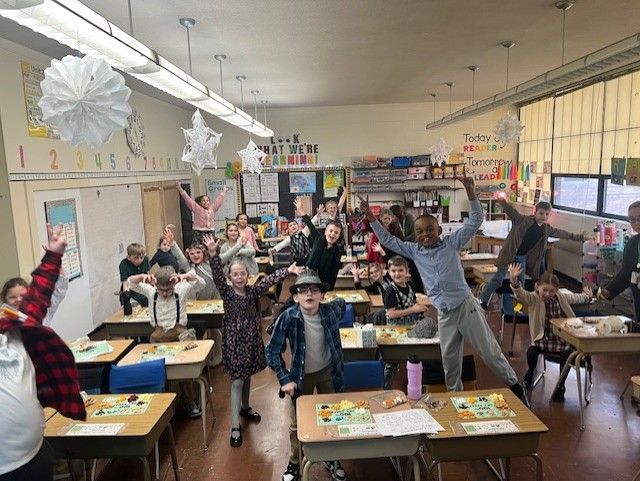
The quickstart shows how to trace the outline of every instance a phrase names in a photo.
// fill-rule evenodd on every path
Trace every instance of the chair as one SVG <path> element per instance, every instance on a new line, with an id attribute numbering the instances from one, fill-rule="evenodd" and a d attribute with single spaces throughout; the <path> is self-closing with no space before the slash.
<path id="1" fill-rule="evenodd" d="M 345 389 L 350 390 L 376 388 L 382 388 L 384 384 L 383 362 L 378 360 L 372 360 L 370 361 L 353 361 L 344 363 L 344 379 Z"/>
<path id="2" fill-rule="evenodd" d="M 538 357 L 538 367 L 542 362 L 542 370 L 537 370 L 534 372 L 533 389 L 544 376 L 546 371 L 546 362 L 549 362 L 557 364 L 561 364 L 561 358 L 558 353 L 550 352 L 542 352 Z M 589 404 L 593 385 L 592 372 L 593 368 L 591 358 L 591 356 L 585 356 L 580 363 L 580 368 L 585 368 L 584 381 L 584 399 L 586 404 Z"/>
<path id="3" fill-rule="evenodd" d="M 445 376 L 442 361 L 440 360 L 423 361 L 423 366 L 422 381 L 427 387 L 428 392 L 446 392 Z M 464 390 L 473 390 L 477 389 L 476 377 L 476 369 L 473 355 L 464 355 L 461 373 L 461 378 Z"/>
<path id="4" fill-rule="evenodd" d="M 354 309 L 352 304 L 346 304 L 346 309 L 343 317 L 339 324 L 339 328 L 352 328 L 355 320 L 355 316 Z"/>
<path id="5" fill-rule="evenodd" d="M 133 392 L 144 393 L 156 393 L 163 392 L 165 388 L 166 378 L 166 370 L 164 357 L 159 359 L 146 362 L 122 366 L 112 365 L 110 375 L 110 391 L 113 393 L 129 393 Z"/>
<path id="6" fill-rule="evenodd" d="M 514 354 L 513 349 L 517 322 L 528 323 L 528 316 L 523 307 L 510 293 L 504 292 L 502 295 L 502 313 L 499 344 L 502 345 L 504 340 L 505 321 L 508 316 L 513 324 L 513 325 L 509 350 L 508 355 L 512 358 Z"/>
<path id="7" fill-rule="evenodd" d="M 166 373 L 165 358 L 140 363 L 122 366 L 112 365 L 110 373 L 109 386 L 110 392 L 115 394 L 120 393 L 157 393 L 164 392 L 166 381 Z M 158 442 L 155 445 L 155 468 L 156 480 L 159 475 L 159 451 Z"/>

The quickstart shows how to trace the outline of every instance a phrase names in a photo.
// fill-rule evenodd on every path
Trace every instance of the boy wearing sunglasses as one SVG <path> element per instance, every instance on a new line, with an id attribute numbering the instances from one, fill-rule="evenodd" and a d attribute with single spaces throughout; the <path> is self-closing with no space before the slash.
<path id="1" fill-rule="evenodd" d="M 284 311 L 275 324 L 271 339 L 266 348 L 267 363 L 276 373 L 280 386 L 280 390 L 292 398 L 290 435 L 291 449 L 290 461 L 282 477 L 282 481 L 296 481 L 299 476 L 299 460 L 300 452 L 296 425 L 295 398 L 300 395 L 312 394 L 315 390 L 320 394 L 338 392 L 343 389 L 343 369 L 344 365 L 339 330 L 339 322 L 343 318 L 346 308 L 345 301 L 339 298 L 327 303 L 321 303 L 328 288 L 328 284 L 322 281 L 316 272 L 308 270 L 298 275 L 296 281 L 290 288 L 295 305 Z M 346 480 L 345 472 L 339 462 L 325 462 L 325 468 L 331 472 L 338 481 Z M 287 369 L 282 354 L 286 348 L 287 340 L 291 350 L 291 366 Z"/>

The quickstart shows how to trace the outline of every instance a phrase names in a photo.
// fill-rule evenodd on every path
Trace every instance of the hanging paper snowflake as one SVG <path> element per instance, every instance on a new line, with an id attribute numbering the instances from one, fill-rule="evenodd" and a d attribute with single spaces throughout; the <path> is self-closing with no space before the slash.
<path id="1" fill-rule="evenodd" d="M 205 167 L 217 168 L 217 149 L 223 134 L 217 133 L 207 126 L 198 108 L 192 116 L 192 129 L 182 129 L 185 137 L 186 144 L 183 150 L 182 161 L 190 163 L 194 172 L 199 176 Z"/>
<path id="2" fill-rule="evenodd" d="M 70 142 L 75 146 L 85 143 L 96 149 L 110 140 L 114 132 L 124 129 L 128 124 L 128 116 L 133 112 L 128 102 L 131 91 L 125 84 L 123 76 L 113 70 L 105 61 L 88 56 L 81 58 L 69 55 L 60 60 L 54 59 L 49 67 L 44 70 L 45 77 L 41 84 L 42 96 L 38 103 L 42 111 L 44 120 L 59 130 L 61 138 Z"/>
<path id="3" fill-rule="evenodd" d="M 432 165 L 436 165 L 439 166 L 443 163 L 448 161 L 450 153 L 452 152 L 453 148 L 447 144 L 443 138 L 440 138 L 437 145 L 431 146 L 428 150 L 430 157 Z"/>
<path id="4" fill-rule="evenodd" d="M 254 142 L 251 139 L 245 148 L 237 152 L 242 161 L 242 166 L 243 170 L 247 170 L 252 173 L 260 174 L 263 169 L 263 161 L 267 154 L 260 150 Z"/>
<path id="5" fill-rule="evenodd" d="M 520 136 L 524 126 L 515 114 L 508 114 L 499 120 L 494 131 L 496 138 L 496 140 L 505 144 L 515 143 L 519 141 Z"/>

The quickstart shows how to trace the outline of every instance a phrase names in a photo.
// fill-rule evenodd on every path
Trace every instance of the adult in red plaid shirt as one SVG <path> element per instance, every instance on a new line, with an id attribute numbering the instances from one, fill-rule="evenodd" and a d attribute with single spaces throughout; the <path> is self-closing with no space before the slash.
<path id="1" fill-rule="evenodd" d="M 18 316 L 4 309 L 0 316 L 0 404 L 4 413 L 0 417 L 0 480 L 53 480 L 53 452 L 43 437 L 44 419 L 43 406 L 55 408 L 62 414 L 73 419 L 84 420 L 86 416 L 84 405 L 79 393 L 78 375 L 72 353 L 52 329 L 41 324 L 49 306 L 52 293 L 60 271 L 62 255 L 66 246 L 66 240 L 61 226 L 53 229 L 48 225 L 49 243 L 41 263 L 32 274 L 32 282 L 20 306 L 22 315 Z"/>

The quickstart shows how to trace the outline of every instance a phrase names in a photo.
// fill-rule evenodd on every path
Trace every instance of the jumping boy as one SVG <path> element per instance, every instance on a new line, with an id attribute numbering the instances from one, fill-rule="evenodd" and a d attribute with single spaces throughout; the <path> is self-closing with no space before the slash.
<path id="1" fill-rule="evenodd" d="M 342 391 L 344 382 L 343 375 L 344 364 L 339 331 L 339 323 L 346 309 L 345 301 L 338 298 L 328 303 L 320 304 L 329 286 L 314 272 L 309 270 L 300 274 L 290 289 L 296 304 L 283 312 L 276 323 L 271 339 L 266 348 L 267 364 L 275 371 L 282 391 L 291 397 L 291 422 L 290 431 L 291 453 L 289 463 L 282 477 L 282 481 L 294 481 L 298 479 L 300 450 L 297 434 L 295 399 L 298 395 L 312 394 L 315 390 L 320 394 Z M 339 461 L 325 462 L 325 468 L 331 472 L 338 481 L 343 481 L 347 478 Z M 291 350 L 291 366 L 287 370 L 282 354 L 286 348 L 287 340 Z"/>
<path id="2" fill-rule="evenodd" d="M 438 327 L 446 385 L 449 390 L 463 390 L 461 375 L 464 338 L 470 342 L 488 367 L 509 386 L 512 391 L 529 408 L 529 403 L 523 388 L 519 383 L 516 374 L 504 356 L 488 325 L 483 311 L 478 301 L 474 297 L 464 278 L 464 272 L 460 261 L 459 250 L 471 239 L 482 223 L 484 216 L 481 205 L 477 199 L 473 179 L 469 177 L 455 177 L 464 184 L 470 203 L 469 221 L 460 229 L 451 235 L 440 239 L 442 231 L 437 219 L 430 215 L 422 215 L 416 220 L 415 227 L 416 242 L 401 241 L 389 233 L 375 218 L 366 200 L 360 196 L 362 209 L 371 223 L 373 229 L 383 245 L 414 261 L 419 271 L 428 296 L 433 304 L 438 310 Z"/>
<path id="3" fill-rule="evenodd" d="M 499 199 L 504 211 L 512 222 L 512 227 L 496 260 L 497 272 L 486 285 L 480 296 L 481 305 L 485 311 L 493 293 L 502 283 L 506 275 L 509 263 L 516 262 L 522 266 L 526 266 L 527 273 L 536 281 L 541 275 L 542 261 L 545 253 L 549 236 L 583 242 L 586 236 L 579 234 L 574 234 L 551 226 L 547 222 L 552 209 L 551 204 L 545 201 L 538 202 L 535 206 L 534 214 L 526 216 L 521 214 L 504 199 Z M 519 282 L 524 286 L 524 278 L 525 270 L 524 268 Z"/>

